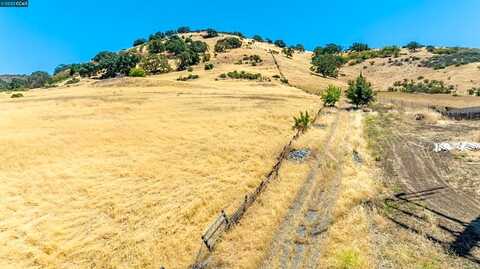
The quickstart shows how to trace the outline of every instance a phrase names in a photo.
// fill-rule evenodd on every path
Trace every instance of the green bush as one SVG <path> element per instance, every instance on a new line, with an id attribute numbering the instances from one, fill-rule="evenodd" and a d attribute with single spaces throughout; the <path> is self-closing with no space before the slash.
<path id="1" fill-rule="evenodd" d="M 348 89 L 345 96 L 349 99 L 350 103 L 355 105 L 357 108 L 362 105 L 367 105 L 374 100 L 374 95 L 373 90 L 371 85 L 365 78 L 361 73 L 354 81 L 350 81 Z"/>
<path id="2" fill-rule="evenodd" d="M 211 57 L 212 56 L 208 53 L 204 53 L 202 57 L 202 62 L 206 62 L 210 61 Z"/>
<path id="3" fill-rule="evenodd" d="M 280 48 L 285 48 L 287 46 L 286 43 L 282 40 L 277 40 L 274 42 L 274 46 L 275 45 Z"/>
<path id="4" fill-rule="evenodd" d="M 312 59 L 311 63 L 312 65 L 311 70 L 325 77 L 337 77 L 338 75 L 338 71 L 339 67 L 343 64 L 343 60 L 341 56 L 330 54 L 321 54 L 319 55 L 315 55 Z"/>
<path id="5" fill-rule="evenodd" d="M 199 75 L 191 74 L 189 74 L 189 75 L 185 77 L 181 76 L 178 78 L 176 79 L 179 81 L 183 81 L 194 80 L 199 78 Z"/>
<path id="6" fill-rule="evenodd" d="M 350 46 L 349 51 L 358 52 L 360 52 L 370 50 L 368 44 L 356 42 Z"/>
<path id="7" fill-rule="evenodd" d="M 404 79 L 403 81 L 398 81 L 394 82 L 393 86 L 389 88 L 389 91 L 397 91 L 409 93 L 416 93 L 421 92 L 419 93 L 439 94 L 443 93 L 444 94 L 449 94 L 456 88 L 452 85 L 446 85 L 443 81 L 435 80 L 424 79 L 423 81 L 417 81 Z"/>
<path id="8" fill-rule="evenodd" d="M 293 48 L 293 49 L 299 52 L 304 52 L 305 50 L 304 46 L 301 44 L 297 44 L 291 48 Z"/>
<path id="9" fill-rule="evenodd" d="M 288 58 L 292 58 L 293 57 L 294 49 L 290 47 L 288 48 L 284 48 L 282 49 L 282 53 L 286 55 L 285 56 Z"/>
<path id="10" fill-rule="evenodd" d="M 148 42 L 148 49 L 149 53 L 161 53 L 165 51 L 166 49 L 165 44 L 159 39 L 154 39 Z"/>
<path id="11" fill-rule="evenodd" d="M 408 49 L 412 52 L 416 52 L 417 50 L 418 49 L 423 47 L 425 46 L 415 41 L 412 41 L 410 42 L 406 45 L 403 47 Z"/>
<path id="12" fill-rule="evenodd" d="M 219 53 L 227 51 L 228 49 L 232 49 L 239 48 L 242 46 L 242 42 L 239 38 L 235 37 L 229 37 L 222 39 L 217 41 L 217 42 L 214 49 L 216 51 L 215 52 Z"/>
<path id="13" fill-rule="evenodd" d="M 480 87 L 474 87 L 468 90 L 468 94 L 474 96 L 480 96 Z"/>
<path id="14" fill-rule="evenodd" d="M 207 70 L 212 70 L 214 68 L 214 64 L 212 63 L 207 63 L 206 65 L 205 63 L 204 69 Z"/>
<path id="15" fill-rule="evenodd" d="M 147 42 L 147 40 L 143 38 L 139 38 L 141 39 L 138 39 L 133 42 L 133 46 L 135 47 L 143 44 Z"/>
<path id="16" fill-rule="evenodd" d="M 243 71 L 238 72 L 238 71 L 234 70 L 236 71 L 229 72 L 226 74 L 222 74 L 221 73 L 220 78 L 226 78 L 237 79 L 256 80 L 262 80 L 262 75 L 259 73 L 251 73 Z"/>
<path id="17" fill-rule="evenodd" d="M 435 48 L 433 52 L 435 55 L 430 58 L 423 61 L 422 66 L 435 69 L 441 69 L 445 68 L 449 66 L 458 66 L 476 62 L 480 62 L 480 49 L 454 48 Z"/>
<path id="18" fill-rule="evenodd" d="M 145 77 L 145 70 L 142 68 L 132 68 L 129 73 L 128 75 L 131 77 Z"/>
<path id="19" fill-rule="evenodd" d="M 172 36 L 167 40 L 165 44 L 165 48 L 167 51 L 176 55 L 180 54 L 186 51 L 187 49 L 187 45 L 184 40 L 183 40 L 177 36 Z"/>
<path id="20" fill-rule="evenodd" d="M 313 118 L 309 115 L 308 111 L 305 111 L 305 113 L 301 112 L 300 111 L 300 115 L 298 117 L 294 117 L 294 124 L 292 127 L 292 129 L 296 130 L 302 133 L 306 132 L 313 122 Z"/>
<path id="21" fill-rule="evenodd" d="M 314 50 L 314 54 L 315 56 L 319 55 L 332 54 L 338 54 L 342 52 L 342 48 L 340 45 L 332 44 L 333 43 L 325 45 L 325 47 L 316 47 Z"/>
<path id="22" fill-rule="evenodd" d="M 157 39 L 159 40 L 165 38 L 165 33 L 161 32 L 156 32 L 158 33 L 152 34 L 149 36 L 149 41 L 155 40 Z"/>
<path id="23" fill-rule="evenodd" d="M 150 54 L 142 59 L 140 66 L 144 69 L 146 73 L 151 74 L 169 73 L 172 69 L 168 62 L 168 60 L 165 55 L 160 55 Z"/>
<path id="24" fill-rule="evenodd" d="M 341 95 L 341 88 L 331 85 L 329 85 L 327 89 L 322 93 L 321 98 L 325 106 L 333 107 L 340 99 Z"/>
<path id="25" fill-rule="evenodd" d="M 206 29 L 206 35 L 202 36 L 205 38 L 211 38 L 216 37 L 218 36 L 218 32 L 216 30 L 209 28 L 210 29 Z"/>
<path id="26" fill-rule="evenodd" d="M 205 42 L 199 41 L 192 41 L 189 45 L 190 50 L 197 53 L 205 53 L 207 51 L 208 47 L 208 46 Z"/>
<path id="27" fill-rule="evenodd" d="M 259 35 L 255 35 L 251 38 L 254 40 L 259 42 L 263 42 L 264 41 L 262 37 Z"/>
<path id="28" fill-rule="evenodd" d="M 177 30 L 177 33 L 186 33 L 191 32 L 190 28 L 187 26 L 181 26 L 183 27 L 179 27 Z"/>
<path id="29" fill-rule="evenodd" d="M 11 96 L 11 98 L 20 98 L 25 96 L 21 93 L 13 93 Z"/>
<path id="30" fill-rule="evenodd" d="M 179 54 L 178 57 L 179 62 L 177 68 L 179 71 L 188 69 L 190 66 L 198 64 L 200 62 L 200 58 L 198 54 L 190 50 L 187 50 Z"/>

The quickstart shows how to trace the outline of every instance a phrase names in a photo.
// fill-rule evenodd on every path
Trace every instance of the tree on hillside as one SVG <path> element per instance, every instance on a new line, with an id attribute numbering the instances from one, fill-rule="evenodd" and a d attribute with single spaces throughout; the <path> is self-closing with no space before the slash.
<path id="1" fill-rule="evenodd" d="M 35 71 L 37 72 L 33 72 L 28 78 L 28 87 L 31 88 L 39 88 L 45 86 L 48 81 L 49 81 L 50 77 L 50 76 L 47 72 L 41 71 Z"/>
<path id="2" fill-rule="evenodd" d="M 278 47 L 281 48 L 285 48 L 287 46 L 285 42 L 282 40 L 277 40 L 273 43 Z"/>
<path id="3" fill-rule="evenodd" d="M 189 48 L 193 51 L 197 53 L 205 53 L 207 51 L 208 47 L 208 46 L 205 42 L 199 41 L 193 41 L 189 44 Z"/>
<path id="4" fill-rule="evenodd" d="M 191 32 L 190 28 L 187 26 L 182 26 L 178 28 L 177 31 L 179 33 L 186 33 Z"/>
<path id="5" fill-rule="evenodd" d="M 165 47 L 167 51 L 176 55 L 177 55 L 183 52 L 187 49 L 187 46 L 185 42 L 180 38 L 177 37 L 179 36 L 172 36 L 166 41 L 165 46 Z"/>
<path id="6" fill-rule="evenodd" d="M 358 52 L 370 50 L 368 44 L 356 42 L 352 44 L 349 49 L 351 51 Z"/>
<path id="7" fill-rule="evenodd" d="M 191 66 L 199 63 L 200 62 L 200 58 L 198 54 L 190 50 L 186 50 L 178 55 L 178 58 L 179 62 L 177 68 L 179 71 L 184 70 Z"/>
<path id="8" fill-rule="evenodd" d="M 264 41 L 262 37 L 259 35 L 255 35 L 251 38 L 254 40 L 259 42 L 263 42 Z"/>
<path id="9" fill-rule="evenodd" d="M 335 79 L 338 75 L 338 70 L 339 68 L 343 63 L 341 56 L 330 54 L 321 54 L 319 55 L 314 55 L 314 56 L 311 63 L 312 65 L 311 70 L 315 72 L 320 74 L 325 77 L 335 77 Z"/>
<path id="10" fill-rule="evenodd" d="M 142 38 L 138 39 L 137 39 L 133 42 L 133 46 L 135 47 L 143 44 L 147 42 L 146 39 Z"/>
<path id="11" fill-rule="evenodd" d="M 154 54 L 150 54 L 142 59 L 140 65 L 147 73 L 148 74 L 154 74 L 167 73 L 171 71 L 172 69 L 168 62 L 168 59 L 163 55 Z"/>
<path id="12" fill-rule="evenodd" d="M 270 44 L 274 43 L 273 42 L 270 38 L 266 38 L 265 41 L 266 42 Z"/>
<path id="13" fill-rule="evenodd" d="M 156 32 L 158 33 L 152 34 L 149 36 L 149 41 L 151 41 L 157 39 L 161 39 L 165 38 L 165 33 L 161 32 Z"/>
<path id="14" fill-rule="evenodd" d="M 91 60 L 98 63 L 100 63 L 99 62 L 114 58 L 115 56 L 116 58 L 117 54 L 113 52 L 107 51 L 101 51 Z"/>
<path id="15" fill-rule="evenodd" d="M 209 28 L 207 29 L 206 30 L 206 35 L 202 36 L 205 38 L 211 38 L 219 36 L 218 35 L 218 33 L 215 29 Z"/>
<path id="16" fill-rule="evenodd" d="M 171 37 L 175 35 L 176 33 L 176 31 L 174 30 L 168 30 L 166 31 L 165 32 L 165 36 L 167 37 Z"/>
<path id="17" fill-rule="evenodd" d="M 305 50 L 304 46 L 301 44 L 297 44 L 291 48 L 293 48 L 293 49 L 298 51 L 299 52 L 304 52 Z"/>
<path id="18" fill-rule="evenodd" d="M 284 53 L 287 58 L 291 58 L 293 57 L 294 49 L 290 47 L 288 48 L 284 48 L 282 49 L 282 53 Z"/>
<path id="19" fill-rule="evenodd" d="M 148 49 L 149 53 L 161 53 L 165 51 L 166 50 L 165 45 L 162 41 L 161 39 L 154 39 L 150 41 L 149 41 L 148 45 Z"/>
<path id="20" fill-rule="evenodd" d="M 324 46 L 326 47 L 316 47 L 314 50 L 314 55 L 318 55 L 333 54 L 338 54 L 342 52 L 342 48 L 340 45 L 336 45 L 336 44 L 331 43 L 326 45 Z"/>
<path id="21" fill-rule="evenodd" d="M 359 106 L 367 105 L 374 100 L 374 96 L 373 89 L 371 85 L 365 78 L 361 73 L 354 81 L 350 81 L 348 89 L 345 96 L 349 99 L 350 103 L 355 105 L 358 109 Z"/>
<path id="22" fill-rule="evenodd" d="M 403 47 L 408 49 L 412 52 L 416 52 L 417 50 L 418 49 L 424 47 L 423 45 L 415 41 L 411 41 L 413 42 L 410 42 L 406 45 Z"/>
<path id="23" fill-rule="evenodd" d="M 341 88 L 331 85 L 329 85 L 327 89 L 323 92 L 321 98 L 324 103 L 324 106 L 332 107 L 340 100 L 341 94 Z"/>
<path id="24" fill-rule="evenodd" d="M 217 41 L 214 50 L 219 53 L 224 52 L 229 49 L 232 49 L 239 48 L 242 46 L 242 42 L 239 38 L 235 37 L 228 37 Z"/>

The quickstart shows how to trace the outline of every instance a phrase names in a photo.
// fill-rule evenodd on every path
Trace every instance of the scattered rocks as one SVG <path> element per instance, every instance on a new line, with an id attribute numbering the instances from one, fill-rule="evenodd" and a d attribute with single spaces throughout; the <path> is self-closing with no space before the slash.
<path id="1" fill-rule="evenodd" d="M 425 119 L 425 115 L 420 113 L 416 114 L 415 115 L 415 120 L 420 121 L 420 120 L 424 120 Z"/>
<path id="2" fill-rule="evenodd" d="M 358 164 L 362 164 L 363 162 L 363 161 L 359 153 L 357 152 L 359 151 L 353 150 L 352 155 L 354 161 Z"/>
<path id="3" fill-rule="evenodd" d="M 299 161 L 299 162 L 303 161 L 309 157 L 311 153 L 312 152 L 308 149 L 300 149 L 296 150 L 293 150 L 289 152 L 288 157 L 289 160 Z"/>

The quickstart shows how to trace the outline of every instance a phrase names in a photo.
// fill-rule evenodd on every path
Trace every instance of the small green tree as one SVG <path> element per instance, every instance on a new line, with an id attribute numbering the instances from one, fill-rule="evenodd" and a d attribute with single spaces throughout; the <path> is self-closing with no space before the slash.
<path id="1" fill-rule="evenodd" d="M 299 43 L 299 44 L 296 45 L 292 47 L 293 49 L 298 51 L 299 52 L 304 52 L 305 50 L 304 46 L 303 45 Z"/>
<path id="2" fill-rule="evenodd" d="M 294 124 L 292 127 L 292 129 L 297 130 L 302 133 L 306 132 L 310 126 L 313 122 L 313 117 L 312 119 L 307 110 L 305 113 L 301 112 L 300 111 L 300 115 L 297 117 L 294 116 Z"/>
<path id="3" fill-rule="evenodd" d="M 331 43 L 326 45 L 324 46 L 326 47 L 316 47 L 314 50 L 314 55 L 318 55 L 333 54 L 338 54 L 342 52 L 342 48 L 340 45 L 336 45 L 336 44 Z"/>
<path id="4" fill-rule="evenodd" d="M 202 36 L 205 38 L 211 38 L 216 37 L 218 36 L 218 32 L 215 29 L 209 28 L 210 29 L 206 29 L 206 35 Z"/>
<path id="5" fill-rule="evenodd" d="M 275 45 L 280 48 L 285 48 L 287 46 L 286 43 L 282 40 L 277 40 L 274 42 L 274 46 Z"/>
<path id="6" fill-rule="evenodd" d="M 319 54 L 321 55 L 317 55 L 312 58 L 312 65 L 311 70 L 315 72 L 320 74 L 325 77 L 337 77 L 338 75 L 338 71 L 339 67 L 343 64 L 342 61 L 341 56 L 339 56 L 331 54 Z"/>
<path id="7" fill-rule="evenodd" d="M 423 45 L 415 41 L 411 41 L 413 42 L 409 42 L 406 46 L 405 44 L 405 48 L 409 49 L 412 52 L 416 52 L 417 50 L 418 49 L 424 47 Z"/>
<path id="8" fill-rule="evenodd" d="M 165 47 L 167 51 L 176 55 L 177 55 L 187 50 L 187 45 L 182 39 L 177 36 L 172 36 L 166 41 L 165 46 Z"/>
<path id="9" fill-rule="evenodd" d="M 185 70 L 192 65 L 198 64 L 200 60 L 200 58 L 198 54 L 190 50 L 187 50 L 178 55 L 178 58 L 179 62 L 177 68 L 179 71 L 184 70 Z"/>
<path id="10" fill-rule="evenodd" d="M 263 42 L 264 41 L 262 37 L 259 35 L 255 35 L 251 38 L 254 40 L 258 42 Z"/>
<path id="11" fill-rule="evenodd" d="M 367 105 L 374 100 L 374 94 L 373 89 L 371 85 L 361 73 L 354 81 L 350 81 L 348 89 L 345 96 L 349 99 L 350 103 L 355 105 L 358 109 L 359 106 Z"/>
<path id="12" fill-rule="evenodd" d="M 208 47 L 208 46 L 205 42 L 199 41 L 193 41 L 189 44 L 189 48 L 193 51 L 197 53 L 205 53 L 207 51 Z"/>
<path id="13" fill-rule="evenodd" d="M 219 53 L 227 51 L 228 49 L 232 49 L 239 48 L 242 46 L 242 42 L 239 38 L 235 37 L 229 37 L 222 39 L 217 41 L 217 42 L 214 48 L 215 52 Z"/>
<path id="14" fill-rule="evenodd" d="M 191 31 L 189 27 L 187 26 L 182 26 L 178 28 L 177 31 L 179 33 L 187 33 Z"/>
<path id="15" fill-rule="evenodd" d="M 324 104 L 324 106 L 332 107 L 340 100 L 341 94 L 341 88 L 337 87 L 333 85 L 329 85 L 327 89 L 322 93 L 321 99 L 323 100 Z"/>
<path id="16" fill-rule="evenodd" d="M 282 51 L 285 55 L 287 58 L 291 58 L 293 57 L 294 49 L 290 47 L 288 48 L 283 48 Z"/>

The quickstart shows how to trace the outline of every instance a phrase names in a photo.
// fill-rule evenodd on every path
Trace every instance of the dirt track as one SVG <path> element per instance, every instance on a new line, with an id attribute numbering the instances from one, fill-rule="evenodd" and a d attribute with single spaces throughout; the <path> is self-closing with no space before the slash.
<path id="1" fill-rule="evenodd" d="M 386 201 L 393 210 L 389 218 L 400 227 L 416 233 L 423 234 L 431 240 L 441 245 L 446 251 L 465 258 L 468 263 L 476 268 L 480 266 L 480 251 L 479 247 L 480 233 L 480 210 L 479 197 L 475 192 L 478 188 L 478 182 L 480 171 L 480 165 L 473 163 L 467 163 L 449 153 L 434 153 L 432 149 L 432 141 L 449 138 L 454 139 L 463 132 L 471 131 L 473 127 L 453 122 L 443 127 L 437 127 L 417 123 L 411 120 L 399 119 L 391 128 L 391 133 L 384 146 L 384 156 L 383 165 L 389 184 L 394 185 L 400 188 L 394 196 Z M 434 230 L 430 226 L 433 221 L 438 231 Z M 428 214 L 432 219 L 426 218 L 424 213 Z"/>
<path id="2" fill-rule="evenodd" d="M 341 166 L 339 157 L 340 153 L 331 146 L 342 140 L 346 134 L 340 130 L 346 130 L 339 125 L 346 124 L 348 117 L 348 113 L 344 112 L 336 112 L 336 118 L 331 127 L 329 138 L 323 151 L 316 156 L 316 161 L 290 209 L 287 216 L 281 225 L 273 242 L 268 257 L 260 268 L 314 268 L 318 261 L 320 255 L 321 247 L 326 232 L 331 222 L 331 213 L 334 208 L 341 180 Z"/>

